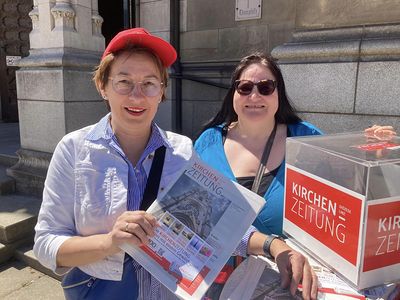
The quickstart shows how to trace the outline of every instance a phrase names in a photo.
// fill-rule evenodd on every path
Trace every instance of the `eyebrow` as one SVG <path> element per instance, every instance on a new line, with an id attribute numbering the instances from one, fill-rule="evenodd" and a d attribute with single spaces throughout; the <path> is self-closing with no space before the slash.
<path id="1" fill-rule="evenodd" d="M 116 74 L 116 76 L 120 75 L 121 76 L 125 76 L 129 77 L 132 75 L 123 71 L 120 72 Z M 148 76 L 144 76 L 144 78 L 151 78 L 160 79 L 155 75 L 146 75 Z"/>

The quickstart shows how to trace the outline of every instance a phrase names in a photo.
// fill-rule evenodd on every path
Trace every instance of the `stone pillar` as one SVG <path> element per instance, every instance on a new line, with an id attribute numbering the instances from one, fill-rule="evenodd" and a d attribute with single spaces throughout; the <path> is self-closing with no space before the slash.
<path id="1" fill-rule="evenodd" d="M 290 42 L 276 47 L 271 53 L 278 59 L 286 81 L 289 95 L 298 109 L 306 119 L 316 124 L 327 132 L 336 132 L 360 130 L 375 123 L 392 125 L 400 129 L 400 107 L 399 103 L 400 93 L 400 23 L 399 4 L 397 0 L 388 0 L 368 1 L 358 0 L 350 1 L 298 0 L 296 8 L 296 29 Z"/>
<path id="2" fill-rule="evenodd" d="M 19 62 L 20 70 L 16 73 L 21 143 L 21 148 L 18 152 L 19 162 L 8 170 L 8 174 L 17 180 L 17 188 L 19 192 L 41 195 L 43 184 L 49 161 L 57 143 L 65 134 L 74 130 L 95 122 L 106 113 L 106 109 L 91 80 L 93 70 L 98 63 L 104 47 L 104 38 L 101 33 L 102 18 L 98 15 L 97 0 L 35 0 L 33 9 L 29 14 L 32 20 L 33 29 L 30 34 L 30 55 Z"/>
<path id="3" fill-rule="evenodd" d="M 157 0 L 151 1 L 137 0 L 136 2 L 141 5 L 136 7 L 136 12 L 139 16 L 140 24 L 135 24 L 139 27 L 143 27 L 149 30 L 151 33 L 164 39 L 170 42 L 170 34 L 169 30 L 170 22 L 170 0 Z M 170 78 L 166 96 L 167 100 L 160 104 L 155 119 L 158 125 L 165 130 L 172 130 L 174 127 L 173 123 L 174 115 L 174 99 L 172 99 L 172 93 L 170 87 L 174 84 L 172 79 Z"/>

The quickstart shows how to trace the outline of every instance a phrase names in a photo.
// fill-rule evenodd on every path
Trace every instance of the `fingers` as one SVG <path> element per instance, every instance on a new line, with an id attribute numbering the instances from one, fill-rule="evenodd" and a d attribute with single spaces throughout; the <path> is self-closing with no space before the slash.
<path id="1" fill-rule="evenodd" d="M 375 132 L 381 130 L 387 130 L 394 131 L 394 128 L 391 126 L 382 125 L 378 125 L 374 124 L 374 125 L 364 130 L 367 132 Z"/>
<path id="2" fill-rule="evenodd" d="M 305 259 L 302 255 L 297 252 L 293 250 L 287 250 L 278 254 L 275 259 L 281 276 L 281 287 L 287 289 L 285 288 L 290 288 L 291 293 L 294 295 L 301 280 L 302 276 L 302 271 L 304 262 L 301 260 Z"/>
<path id="3" fill-rule="evenodd" d="M 149 242 L 149 237 L 154 236 L 155 232 L 155 228 L 157 225 L 157 221 L 155 217 L 150 214 L 143 211 L 129 211 L 124 213 L 119 217 L 114 225 L 113 232 L 113 238 L 116 242 L 118 244 L 129 241 L 135 245 L 146 244 Z"/>
<path id="4" fill-rule="evenodd" d="M 143 213 L 145 214 L 133 214 L 128 216 L 128 218 L 124 219 L 125 223 L 123 230 L 124 230 L 131 233 L 142 230 L 146 235 L 150 235 L 150 236 L 154 235 L 154 227 L 156 226 L 156 222 L 155 218 L 151 215 L 147 213 Z"/>
<path id="5" fill-rule="evenodd" d="M 291 282 L 292 274 L 292 272 L 290 268 L 286 262 L 285 263 L 281 263 L 282 260 L 280 258 L 285 254 L 279 254 L 276 259 L 277 267 L 278 267 L 281 278 L 281 287 L 285 289 L 288 288 Z"/>
<path id="6" fill-rule="evenodd" d="M 129 234 L 136 236 L 141 242 L 141 243 L 146 244 L 148 243 L 148 237 L 154 236 L 154 232 L 153 228 L 149 222 L 145 219 L 141 219 L 134 222 L 127 222 L 122 230 Z"/>
<path id="7" fill-rule="evenodd" d="M 318 295 L 318 289 L 319 285 L 318 278 L 313 269 L 312 270 L 312 281 L 311 294 L 311 298 L 312 300 L 317 299 Z"/>
<path id="8" fill-rule="evenodd" d="M 396 132 L 392 126 L 387 126 L 373 125 L 373 126 L 366 129 L 364 131 L 368 138 L 369 137 L 373 137 L 379 139 L 389 139 L 395 135 L 396 135 Z"/>
<path id="9" fill-rule="evenodd" d="M 299 253 L 295 253 L 290 256 L 290 257 L 292 276 L 290 283 L 290 291 L 292 295 L 295 295 L 297 289 L 299 284 L 300 284 L 304 275 L 304 270 L 305 270 L 304 266 L 306 262 L 306 260 L 304 256 L 303 256 Z"/>
<path id="10" fill-rule="evenodd" d="M 312 299 L 312 300 L 317 299 L 318 287 L 318 280 L 316 275 L 308 261 L 303 255 L 296 251 L 292 250 L 280 253 L 276 258 L 276 262 L 281 276 L 281 288 L 290 288 L 290 293 L 294 296 L 297 290 L 300 283 L 302 284 L 302 295 L 305 300 Z"/>
<path id="11" fill-rule="evenodd" d="M 303 299 L 317 299 L 318 289 L 318 280 L 316 275 L 314 271 L 307 261 L 304 265 L 303 271 L 302 286 L 302 295 Z"/>

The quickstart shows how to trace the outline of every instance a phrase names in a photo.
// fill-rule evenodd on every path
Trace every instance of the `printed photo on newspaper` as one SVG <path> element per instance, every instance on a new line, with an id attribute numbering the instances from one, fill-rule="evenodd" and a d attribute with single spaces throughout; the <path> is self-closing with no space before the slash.
<path id="1" fill-rule="evenodd" d="M 204 163 L 198 157 L 193 157 L 182 170 L 176 180 L 166 189 L 162 192 L 148 210 L 157 218 L 159 225 L 156 230 L 156 235 L 150 239 L 149 245 L 143 245 L 138 248 L 132 245 L 124 244 L 121 248 L 130 255 L 163 284 L 178 296 L 185 299 L 200 299 L 204 294 L 229 258 L 252 223 L 265 202 L 263 198 L 225 177 Z"/>

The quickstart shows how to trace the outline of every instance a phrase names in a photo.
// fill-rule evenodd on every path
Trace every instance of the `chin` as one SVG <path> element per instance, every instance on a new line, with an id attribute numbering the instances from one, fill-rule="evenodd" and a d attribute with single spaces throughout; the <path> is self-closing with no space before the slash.
<path id="1" fill-rule="evenodd" d="M 251 121 L 256 122 L 264 122 L 272 119 L 275 117 L 270 115 L 266 112 L 265 111 L 261 112 L 248 112 L 241 117 L 241 118 L 245 118 Z"/>

